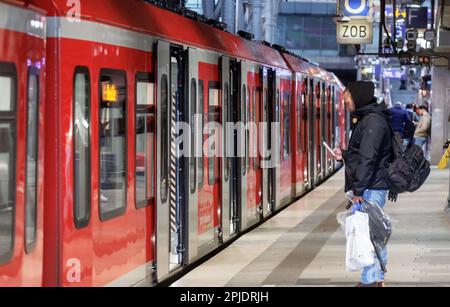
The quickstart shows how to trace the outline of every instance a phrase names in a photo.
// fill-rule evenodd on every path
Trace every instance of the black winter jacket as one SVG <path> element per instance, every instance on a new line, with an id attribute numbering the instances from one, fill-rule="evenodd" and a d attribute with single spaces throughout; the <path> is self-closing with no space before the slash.
<path id="1" fill-rule="evenodd" d="M 358 122 L 354 128 L 352 136 L 347 150 L 343 151 L 343 157 L 345 164 L 345 186 L 346 191 L 353 191 L 354 195 L 361 197 L 366 189 L 381 190 L 389 190 L 388 186 L 385 180 L 386 176 L 386 171 L 393 159 L 392 148 L 392 138 L 391 129 L 388 124 L 390 119 L 388 110 L 385 104 L 380 105 L 375 102 L 353 112 L 352 117 L 358 119 Z"/>

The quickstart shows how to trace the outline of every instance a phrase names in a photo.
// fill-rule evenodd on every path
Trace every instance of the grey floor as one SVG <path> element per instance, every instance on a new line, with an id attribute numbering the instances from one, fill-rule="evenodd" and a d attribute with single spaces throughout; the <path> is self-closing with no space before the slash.
<path id="1" fill-rule="evenodd" d="M 343 173 L 340 172 L 320 187 L 253 231 L 242 237 L 226 249 L 176 282 L 173 286 L 201 287 L 228 286 L 244 287 L 255 286 L 354 286 L 359 278 L 359 274 L 345 272 L 345 237 L 336 220 L 336 215 L 345 209 L 345 201 L 343 191 Z M 389 203 L 386 208 L 395 221 L 393 236 L 388 246 L 389 256 L 387 286 L 450 286 L 450 215 L 445 210 L 447 202 L 449 181 L 449 172 L 433 169 L 429 180 L 421 190 L 413 194 L 401 195 L 397 204 Z"/>

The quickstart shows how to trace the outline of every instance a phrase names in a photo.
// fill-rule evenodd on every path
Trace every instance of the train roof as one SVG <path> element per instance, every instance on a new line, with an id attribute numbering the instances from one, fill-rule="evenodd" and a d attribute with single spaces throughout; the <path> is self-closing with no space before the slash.
<path id="1" fill-rule="evenodd" d="M 81 0 L 81 21 L 91 21 L 110 25 L 147 34 L 171 41 L 196 47 L 220 52 L 231 56 L 256 62 L 288 70 L 289 68 L 283 58 L 278 51 L 262 43 L 245 39 L 207 24 L 159 7 L 141 0 Z M 26 0 L 30 3 L 47 11 L 48 16 L 57 17 L 64 17 L 71 14 L 73 6 L 67 6 L 67 0 Z"/>

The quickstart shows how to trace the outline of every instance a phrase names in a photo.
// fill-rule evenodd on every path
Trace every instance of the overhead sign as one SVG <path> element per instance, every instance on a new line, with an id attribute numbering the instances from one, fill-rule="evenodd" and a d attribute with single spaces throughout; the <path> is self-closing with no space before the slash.
<path id="1" fill-rule="evenodd" d="M 373 44 L 373 24 L 365 19 L 352 19 L 351 21 L 344 23 L 337 23 L 337 44 L 351 44 L 355 45 L 364 44 Z"/>
<path id="2" fill-rule="evenodd" d="M 344 2 L 344 16 L 351 17 L 372 17 L 372 1 L 374 0 L 339 0 Z"/>
<path id="3" fill-rule="evenodd" d="M 426 29 L 428 24 L 428 8 L 426 7 L 414 8 L 416 7 L 409 7 L 407 10 L 407 18 L 406 27 L 409 28 Z"/>

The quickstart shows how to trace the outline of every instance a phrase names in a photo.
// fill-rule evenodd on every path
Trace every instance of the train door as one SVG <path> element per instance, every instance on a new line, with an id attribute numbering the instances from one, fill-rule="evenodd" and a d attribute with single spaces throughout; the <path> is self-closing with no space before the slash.
<path id="1" fill-rule="evenodd" d="M 187 222 L 189 226 L 188 233 L 188 258 L 190 263 L 197 259 L 198 255 L 198 206 L 198 197 L 199 185 L 198 185 L 200 173 L 198 169 L 199 161 L 201 154 L 203 142 L 202 141 L 201 123 L 198 121 L 198 117 L 204 117 L 200 112 L 199 101 L 199 86 L 198 82 L 199 78 L 199 56 L 196 49 L 190 48 L 187 51 L 188 80 L 188 88 L 187 86 L 188 95 L 186 96 L 189 101 L 186 105 L 186 112 L 190 127 L 190 144 L 189 148 L 190 152 L 188 165 L 188 171 L 189 175 L 184 179 L 187 180 L 186 186 L 187 198 L 189 203 L 188 208 L 188 215 Z"/>
<path id="2" fill-rule="evenodd" d="M 308 104 L 309 110 L 308 114 L 309 119 L 308 124 L 308 136 L 309 144 L 308 149 L 309 171 L 309 176 L 310 188 L 313 189 L 317 181 L 316 178 L 317 170 L 317 166 L 315 148 L 316 138 L 315 140 L 316 130 L 316 97 L 315 83 L 313 79 L 309 79 L 308 82 L 309 86 L 308 87 Z"/>
<path id="3" fill-rule="evenodd" d="M 304 186 L 305 189 L 309 189 L 311 180 L 310 176 L 309 165 L 309 151 L 308 147 L 309 141 L 309 133 L 310 135 L 309 126 L 309 82 L 307 78 L 303 78 L 301 85 L 301 119 L 300 117 L 301 123 L 301 142 L 300 140 L 301 146 L 301 151 L 303 172 Z"/>
<path id="4" fill-rule="evenodd" d="M 231 208 L 230 215 L 232 219 L 230 226 L 230 236 L 235 234 L 239 231 L 240 223 L 240 190 L 241 192 L 240 183 L 240 171 L 239 167 L 240 163 L 240 159 L 238 156 L 238 141 L 239 137 L 237 131 L 233 129 L 233 133 L 229 135 L 229 139 L 232 144 L 232 148 L 232 152 L 228 153 L 232 156 L 229 159 L 231 175 L 230 188 L 230 198 Z M 239 122 L 240 112 L 240 64 L 235 60 L 229 60 L 230 75 L 229 73 L 230 81 L 230 95 L 228 115 L 229 117 L 229 123 L 235 125 Z M 231 144 L 227 142 L 227 150 L 229 150 L 228 146 Z"/>
<path id="5" fill-rule="evenodd" d="M 183 265 L 185 248 L 184 247 L 185 228 L 184 217 L 184 182 L 183 177 L 184 162 L 180 154 L 180 147 L 175 144 L 178 137 L 176 129 L 177 122 L 183 122 L 184 90 L 184 60 L 182 48 L 171 46 L 168 42 L 158 41 L 157 46 L 157 80 L 158 84 L 157 97 L 157 184 L 156 231 L 156 245 L 157 255 L 156 260 L 158 281 L 162 279 Z"/>
<path id="6" fill-rule="evenodd" d="M 260 139 L 261 141 L 259 149 L 261 153 L 265 153 L 269 148 L 269 139 L 270 135 L 268 133 L 270 128 L 269 126 L 271 122 L 269 119 L 269 104 L 270 100 L 269 93 L 269 69 L 262 67 L 260 71 L 262 83 L 261 120 L 263 124 L 260 131 Z M 262 173 L 262 198 L 263 216 L 268 216 L 272 211 L 269 189 L 269 170 L 264 164 L 267 160 L 265 156 L 261 157 Z"/>
<path id="7" fill-rule="evenodd" d="M 315 139 L 314 137 L 315 142 L 315 146 L 314 150 L 315 154 L 315 178 L 316 183 L 322 181 L 322 156 L 321 152 L 322 144 L 322 130 L 323 132 L 322 125 L 322 92 L 321 85 L 320 81 L 316 81 L 314 98 L 315 108 Z"/>
<path id="8" fill-rule="evenodd" d="M 236 230 L 235 224 L 236 210 L 235 194 L 234 191 L 235 187 L 233 177 L 234 138 L 234 137 L 228 128 L 229 123 L 234 125 L 233 116 L 234 109 L 231 99 L 231 95 L 233 80 L 235 75 L 231 68 L 230 58 L 222 55 L 220 69 L 221 67 L 222 107 L 222 116 L 221 120 L 222 128 L 222 143 L 221 174 L 221 202 L 222 208 L 221 212 L 222 222 L 222 241 L 228 241 L 231 236 L 235 234 Z"/>
<path id="9" fill-rule="evenodd" d="M 272 157 L 274 164 L 272 177 L 274 210 L 280 209 L 281 205 L 281 143 L 281 117 L 280 113 L 282 92 L 281 91 L 281 80 L 280 76 L 276 73 L 275 80 L 275 98 L 273 101 L 273 111 L 271 120 L 275 123 L 274 129 L 276 129 L 271 136 L 272 142 L 273 147 L 271 147 L 272 153 L 274 157 Z"/>
<path id="10" fill-rule="evenodd" d="M 326 142 L 328 143 L 327 135 L 328 121 L 327 113 L 328 107 L 327 103 L 328 101 L 328 92 L 325 83 L 321 83 L 320 87 L 321 89 L 321 99 L 320 97 L 321 103 L 321 138 L 320 142 L 321 152 L 321 170 L 322 178 L 325 178 L 328 172 L 327 154 L 327 150 L 322 150 L 323 148 L 322 142 Z"/>
<path id="11" fill-rule="evenodd" d="M 247 202 L 248 187 L 247 184 L 247 165 L 249 133 L 246 129 L 242 129 L 244 130 L 239 132 L 238 141 L 239 170 L 239 185 L 240 189 L 239 194 L 240 202 L 240 225 L 242 231 L 249 227 L 248 223 Z M 246 61 L 241 61 L 240 66 L 240 70 L 241 74 L 240 78 L 241 82 L 240 95 L 239 118 L 238 122 L 245 128 L 248 123 L 249 105 L 249 99 L 247 78 L 248 64 Z"/>

